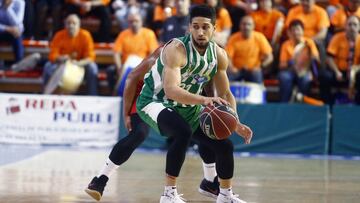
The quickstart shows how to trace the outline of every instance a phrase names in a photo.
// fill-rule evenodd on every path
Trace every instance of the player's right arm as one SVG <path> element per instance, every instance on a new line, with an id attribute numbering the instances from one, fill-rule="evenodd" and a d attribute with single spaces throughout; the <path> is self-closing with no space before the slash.
<path id="1" fill-rule="evenodd" d="M 181 42 L 174 40 L 164 48 L 162 59 L 164 64 L 163 75 L 163 87 L 167 98 L 171 99 L 178 102 L 182 104 L 202 104 L 207 105 L 216 102 L 220 104 L 228 104 L 225 100 L 219 97 L 207 97 L 191 93 L 180 87 L 181 81 L 181 68 L 186 65 L 187 59 L 186 52 L 184 47 Z"/>

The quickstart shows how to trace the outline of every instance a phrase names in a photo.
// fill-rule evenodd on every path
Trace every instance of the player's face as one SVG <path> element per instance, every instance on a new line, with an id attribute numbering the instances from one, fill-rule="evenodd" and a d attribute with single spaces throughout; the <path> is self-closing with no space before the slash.
<path id="1" fill-rule="evenodd" d="M 192 35 L 193 42 L 196 47 L 201 49 L 205 49 L 208 45 L 210 40 L 212 39 L 215 29 L 214 25 L 211 23 L 211 19 L 203 17 L 194 17 L 190 25 L 190 32 Z"/>

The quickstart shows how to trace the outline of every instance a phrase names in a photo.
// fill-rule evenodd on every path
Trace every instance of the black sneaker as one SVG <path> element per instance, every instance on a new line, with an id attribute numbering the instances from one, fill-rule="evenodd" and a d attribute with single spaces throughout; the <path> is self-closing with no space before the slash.
<path id="1" fill-rule="evenodd" d="M 204 178 L 201 183 L 198 190 L 200 193 L 206 196 L 211 197 L 216 199 L 219 193 L 219 183 L 218 178 L 216 175 L 213 182 L 209 181 Z"/>
<path id="2" fill-rule="evenodd" d="M 85 192 L 91 196 L 93 198 L 98 201 L 101 199 L 104 189 L 108 180 L 108 177 L 104 175 L 102 175 L 98 178 L 99 177 L 94 177 L 85 190 Z"/>

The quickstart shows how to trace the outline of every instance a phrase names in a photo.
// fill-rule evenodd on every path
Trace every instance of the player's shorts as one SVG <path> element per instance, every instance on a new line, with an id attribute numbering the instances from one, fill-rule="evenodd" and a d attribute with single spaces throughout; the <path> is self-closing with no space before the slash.
<path id="1" fill-rule="evenodd" d="M 167 105 L 160 102 L 151 102 L 147 104 L 142 105 L 138 99 L 137 106 L 137 111 L 140 117 L 150 126 L 159 133 L 160 133 L 157 122 L 158 116 L 162 110 L 166 109 L 164 108 L 169 108 L 175 111 L 180 114 L 180 115 L 191 127 L 193 133 L 199 126 L 199 116 L 201 109 L 201 105 L 197 105 L 190 107 L 177 107 L 179 106 L 173 107 L 167 106 Z"/>

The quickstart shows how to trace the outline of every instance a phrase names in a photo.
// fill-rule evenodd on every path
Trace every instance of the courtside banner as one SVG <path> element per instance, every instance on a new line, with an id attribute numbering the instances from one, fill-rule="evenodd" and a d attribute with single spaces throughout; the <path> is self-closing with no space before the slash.
<path id="1" fill-rule="evenodd" d="M 106 146 L 114 144 L 117 140 L 119 132 L 120 97 L 69 96 L 47 95 L 23 94 L 6 94 L 0 93 L 0 143 L 33 144 L 39 144 L 99 146 Z"/>

